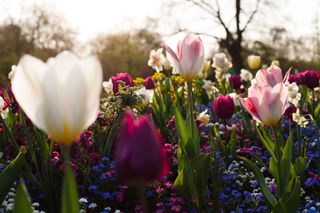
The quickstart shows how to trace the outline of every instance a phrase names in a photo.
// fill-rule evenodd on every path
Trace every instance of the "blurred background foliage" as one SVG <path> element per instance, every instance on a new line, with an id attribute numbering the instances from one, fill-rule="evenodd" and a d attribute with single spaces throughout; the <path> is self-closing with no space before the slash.
<path id="1" fill-rule="evenodd" d="M 9 86 L 9 80 L 7 76 L 11 69 L 12 65 L 17 64 L 20 57 L 24 54 L 30 54 L 44 60 L 64 50 L 73 50 L 83 55 L 94 54 L 98 56 L 102 64 L 106 80 L 117 72 L 128 72 L 134 77 L 145 77 L 154 73 L 147 63 L 151 49 L 161 48 L 164 38 L 182 31 L 186 31 L 213 38 L 217 48 L 207 56 L 209 60 L 217 50 L 226 52 L 233 62 L 236 72 L 242 67 L 246 67 L 246 57 L 251 54 L 257 54 L 261 56 L 264 64 L 270 64 L 272 60 L 279 60 L 282 68 L 286 70 L 292 67 L 295 73 L 307 69 L 320 70 L 320 39 L 318 27 L 319 23 L 318 19 L 314 20 L 315 34 L 302 38 L 293 37 L 284 27 L 263 28 L 268 33 L 254 39 L 248 36 L 251 32 L 250 25 L 260 25 L 265 21 L 265 17 L 259 17 L 260 13 L 266 12 L 271 6 L 262 0 L 252 1 L 250 5 L 244 5 L 244 0 L 235 0 L 233 11 L 235 13 L 233 21 L 226 25 L 220 7 L 209 6 L 210 0 L 182 0 L 191 4 L 191 6 L 199 9 L 208 14 L 208 18 L 220 26 L 225 32 L 225 36 L 218 37 L 208 31 L 204 32 L 197 30 L 189 30 L 178 24 L 172 30 L 170 35 L 159 32 L 158 23 L 164 20 L 147 20 L 145 26 L 136 29 L 108 34 L 100 34 L 86 44 L 82 44 L 77 41 L 77 31 L 71 27 L 61 14 L 54 10 L 38 6 L 34 6 L 26 10 L 21 18 L 9 17 L 4 21 L 0 23 L 0 87 Z"/>

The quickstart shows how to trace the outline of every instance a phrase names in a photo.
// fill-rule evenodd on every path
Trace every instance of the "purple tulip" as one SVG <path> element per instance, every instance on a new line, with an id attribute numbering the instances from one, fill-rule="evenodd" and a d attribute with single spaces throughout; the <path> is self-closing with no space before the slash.
<path id="1" fill-rule="evenodd" d="M 125 85 L 129 87 L 133 87 L 134 84 L 133 81 L 132 77 L 129 74 L 125 73 L 117 73 L 116 76 L 111 78 L 113 86 L 113 90 L 114 94 L 117 94 L 119 91 L 119 84 L 121 80 Z"/>
<path id="2" fill-rule="evenodd" d="M 319 76 L 316 71 L 310 70 L 308 70 L 304 72 L 304 85 L 308 86 L 307 87 L 312 89 L 318 86 L 319 86 Z"/>
<path id="3" fill-rule="evenodd" d="M 234 112 L 234 103 L 232 98 L 228 95 L 226 96 L 220 95 L 219 97 L 214 100 L 214 111 L 217 116 L 222 119 L 230 119 Z"/>
<path id="4" fill-rule="evenodd" d="M 241 83 L 241 79 L 240 75 L 231 75 L 228 80 L 229 80 L 229 83 L 231 87 L 237 90 L 238 89 L 240 89 L 241 85 L 242 81 Z"/>
<path id="5" fill-rule="evenodd" d="M 146 181 L 152 181 L 168 174 L 169 169 L 166 155 L 159 135 L 154 125 L 150 122 L 150 118 L 146 116 L 139 118 L 135 118 L 133 114 L 128 111 L 124 116 L 123 122 L 117 142 L 115 159 L 116 163 L 116 169 L 119 179 L 123 182 L 128 183 L 132 183 L 143 180 Z"/>

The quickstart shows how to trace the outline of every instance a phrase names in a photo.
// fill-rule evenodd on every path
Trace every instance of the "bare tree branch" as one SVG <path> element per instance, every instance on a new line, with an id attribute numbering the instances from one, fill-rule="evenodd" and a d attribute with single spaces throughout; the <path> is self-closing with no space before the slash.
<path id="1" fill-rule="evenodd" d="M 201 2 L 194 0 L 186 0 L 186 1 L 191 3 L 201 9 L 208 13 L 209 15 L 214 16 L 215 16 L 215 12 L 212 6 L 211 6 L 206 2 L 203 0 L 199 1 Z"/>
<path id="2" fill-rule="evenodd" d="M 227 36 L 232 38 L 232 34 L 224 22 L 221 16 L 221 12 L 220 14 L 221 10 L 220 8 L 219 1 L 217 0 L 216 1 L 217 6 L 216 17 L 223 27 L 225 29 Z"/>
<path id="3" fill-rule="evenodd" d="M 247 27 L 253 19 L 255 15 L 258 11 L 260 2 L 261 2 L 261 0 L 257 0 L 256 6 L 254 10 L 251 14 L 245 25 L 241 31 L 243 32 L 245 31 Z"/>

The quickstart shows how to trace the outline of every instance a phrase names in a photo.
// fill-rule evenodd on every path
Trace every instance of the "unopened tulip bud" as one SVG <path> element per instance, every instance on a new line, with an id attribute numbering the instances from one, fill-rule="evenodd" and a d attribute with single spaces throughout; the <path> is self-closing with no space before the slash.
<path id="1" fill-rule="evenodd" d="M 261 66 L 261 57 L 257 55 L 251 55 L 249 56 L 248 56 L 247 60 L 249 68 L 252 70 L 258 70 Z"/>
<path id="2" fill-rule="evenodd" d="M 144 81 L 144 85 L 146 89 L 154 89 L 155 87 L 154 81 L 152 80 L 152 76 L 147 77 Z"/>
<path id="3" fill-rule="evenodd" d="M 168 167 L 167 158 L 162 144 L 160 138 L 154 125 L 150 122 L 150 118 L 146 116 L 139 118 L 135 118 L 133 114 L 128 111 L 124 116 L 123 122 L 117 142 L 116 147 L 115 162 L 116 160 L 116 170 L 120 180 L 126 183 L 132 183 L 143 180 L 146 181 L 152 181 L 168 174 Z"/>
<path id="4" fill-rule="evenodd" d="M 232 98 L 228 95 L 226 96 L 220 95 L 219 97 L 214 100 L 214 111 L 217 116 L 222 119 L 227 119 L 231 118 L 234 112 L 234 102 Z"/>

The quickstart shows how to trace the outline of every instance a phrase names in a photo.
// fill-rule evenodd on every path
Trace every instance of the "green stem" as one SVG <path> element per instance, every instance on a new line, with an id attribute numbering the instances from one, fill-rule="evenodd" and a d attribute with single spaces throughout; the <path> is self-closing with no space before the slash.
<path id="1" fill-rule="evenodd" d="M 137 184 L 137 188 L 138 194 L 141 200 L 143 208 L 143 212 L 145 213 L 149 213 L 150 212 L 148 207 L 148 203 L 147 199 L 145 195 L 145 185 L 144 181 L 142 181 Z"/>
<path id="2" fill-rule="evenodd" d="M 275 155 L 277 159 L 278 165 L 277 164 L 278 169 L 278 173 L 277 188 L 277 193 L 279 197 L 282 197 L 283 192 L 282 191 L 282 186 L 280 179 L 282 171 L 281 168 L 281 157 L 282 159 L 281 152 L 281 146 L 279 138 L 276 127 L 272 126 L 275 138 Z"/>
<path id="3" fill-rule="evenodd" d="M 193 105 L 193 99 L 192 82 L 190 81 L 187 82 L 188 92 L 188 100 L 189 108 L 190 124 L 192 136 L 192 138 L 195 138 L 194 126 L 194 122 Z"/>

